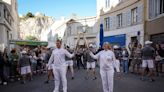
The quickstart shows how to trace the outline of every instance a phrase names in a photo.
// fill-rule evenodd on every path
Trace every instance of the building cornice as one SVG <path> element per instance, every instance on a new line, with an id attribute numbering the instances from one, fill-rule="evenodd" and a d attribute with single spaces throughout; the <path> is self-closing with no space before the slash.
<path id="1" fill-rule="evenodd" d="M 119 4 L 115 7 L 112 8 L 108 11 L 104 13 L 100 14 L 100 16 L 102 16 L 114 13 L 125 9 L 129 7 L 134 5 L 139 2 L 143 0 L 129 0 L 124 2 L 123 2 Z"/>
<path id="2" fill-rule="evenodd" d="M 13 29 L 4 23 L 1 23 L 0 21 L 0 25 L 3 25 L 9 29 L 9 31 L 13 31 L 11 30 Z"/>
<path id="3" fill-rule="evenodd" d="M 12 11 L 11 10 L 13 9 L 9 9 L 9 7 L 12 8 L 10 4 L 9 6 L 7 3 L 0 1 L 0 4 L 4 5 L 4 6 L 8 11 L 8 12 L 10 15 L 13 22 L 14 19 L 11 13 Z"/>

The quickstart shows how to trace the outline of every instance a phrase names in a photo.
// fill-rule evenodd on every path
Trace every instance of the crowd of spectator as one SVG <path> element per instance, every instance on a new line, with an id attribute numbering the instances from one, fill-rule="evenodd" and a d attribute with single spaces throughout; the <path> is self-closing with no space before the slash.
<path id="1" fill-rule="evenodd" d="M 53 49 L 44 47 L 37 46 L 39 47 L 34 48 L 24 47 L 20 49 L 13 49 L 8 53 L 7 47 L 3 52 L 0 52 L 0 83 L 4 85 L 6 85 L 10 82 L 17 81 L 21 80 L 21 83 L 26 83 L 27 78 L 29 81 L 33 80 L 33 75 L 42 75 L 47 69 L 46 65 L 48 62 L 51 55 Z M 150 73 L 150 77 L 151 81 L 154 81 L 153 75 L 160 76 L 161 76 L 163 71 L 164 57 L 164 44 L 154 44 L 150 41 L 146 41 L 143 47 L 141 44 L 140 44 L 129 46 L 129 48 L 125 47 L 120 47 L 116 45 L 113 46 L 113 50 L 120 66 L 120 68 L 121 72 L 126 74 L 131 73 L 139 75 L 142 75 L 141 80 L 144 80 L 144 74 L 149 75 Z M 98 63 L 96 62 L 97 60 L 92 59 L 87 52 L 87 48 L 78 48 L 78 49 L 75 56 L 72 60 L 74 64 L 74 67 L 71 63 L 72 79 L 74 79 L 74 73 L 73 68 L 78 68 L 76 69 L 80 70 L 82 66 L 83 69 L 87 69 L 88 72 L 90 70 L 88 69 L 93 69 L 94 77 L 95 80 L 97 78 L 95 74 L 95 66 L 99 67 Z M 97 50 L 92 45 L 92 50 L 95 54 L 102 50 L 102 47 Z M 69 51 L 70 50 L 69 46 L 67 46 L 67 51 L 69 47 Z"/>

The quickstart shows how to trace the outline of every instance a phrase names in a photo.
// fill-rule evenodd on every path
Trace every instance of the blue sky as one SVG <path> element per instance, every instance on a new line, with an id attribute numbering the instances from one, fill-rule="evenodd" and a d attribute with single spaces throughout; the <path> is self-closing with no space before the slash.
<path id="1" fill-rule="evenodd" d="M 48 16 L 53 16 L 55 18 L 60 18 L 62 16 L 69 17 L 72 13 L 77 14 L 77 16 L 95 16 L 96 14 L 96 0 L 18 0 L 18 8 L 19 14 L 25 15 L 23 14 L 25 14 L 29 11 L 35 14 L 37 12 L 41 12 Z"/>

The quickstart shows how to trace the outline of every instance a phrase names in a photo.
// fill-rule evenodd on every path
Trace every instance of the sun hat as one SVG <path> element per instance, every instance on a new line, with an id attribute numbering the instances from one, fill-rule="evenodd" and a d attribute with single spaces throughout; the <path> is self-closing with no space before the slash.
<path id="1" fill-rule="evenodd" d="M 145 45 L 152 44 L 154 42 L 149 41 L 145 41 Z"/>

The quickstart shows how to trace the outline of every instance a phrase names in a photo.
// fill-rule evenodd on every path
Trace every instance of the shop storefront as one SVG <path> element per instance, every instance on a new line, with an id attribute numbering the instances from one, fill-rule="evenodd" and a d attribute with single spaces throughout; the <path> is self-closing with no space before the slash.
<path id="1" fill-rule="evenodd" d="M 163 43 L 164 43 L 164 33 L 159 34 L 151 35 L 150 40 L 154 42 L 155 43 L 160 43 L 158 44 Z"/>
<path id="2" fill-rule="evenodd" d="M 161 43 L 162 42 L 163 44 L 164 40 L 164 17 L 159 17 L 161 18 L 157 18 L 153 20 L 146 22 L 146 39 L 144 40 L 151 40 L 155 43 Z"/>
<path id="3" fill-rule="evenodd" d="M 126 35 L 124 34 L 122 34 L 120 35 L 108 36 L 104 37 L 103 41 L 106 42 L 108 42 L 113 45 L 118 45 L 122 47 L 122 46 L 126 46 Z"/>
<path id="4" fill-rule="evenodd" d="M 47 46 L 48 44 L 48 42 L 40 41 L 21 41 L 17 40 L 13 40 L 9 42 L 11 43 L 9 44 L 12 44 L 22 46 Z"/>

